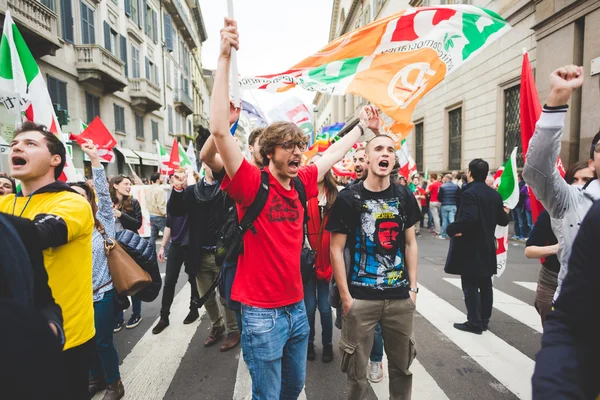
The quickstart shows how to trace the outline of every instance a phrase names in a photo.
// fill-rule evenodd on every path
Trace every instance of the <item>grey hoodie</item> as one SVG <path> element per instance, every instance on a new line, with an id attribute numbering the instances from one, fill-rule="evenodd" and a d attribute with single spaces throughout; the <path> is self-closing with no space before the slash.
<path id="1" fill-rule="evenodd" d="M 587 184 L 584 188 L 571 186 L 562 178 L 556 166 L 556 161 L 560 153 L 564 122 L 567 106 L 550 108 L 545 106 L 542 114 L 536 125 L 536 130 L 530 142 L 523 177 L 538 199 L 548 211 L 552 219 L 552 225 L 559 243 L 558 258 L 561 265 L 558 277 L 558 286 L 553 300 L 558 298 L 562 283 L 567 274 L 572 245 L 578 232 L 580 225 L 594 201 L 600 199 L 600 180 L 596 179 Z"/>

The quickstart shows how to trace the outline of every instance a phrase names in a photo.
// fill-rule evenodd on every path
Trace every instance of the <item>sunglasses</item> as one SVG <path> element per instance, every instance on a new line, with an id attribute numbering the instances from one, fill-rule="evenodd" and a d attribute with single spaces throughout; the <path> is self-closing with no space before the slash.
<path id="1" fill-rule="evenodd" d="M 286 142 L 278 143 L 275 145 L 280 146 L 286 151 L 289 152 L 293 152 L 297 146 L 301 153 L 302 152 L 306 151 L 308 147 L 308 143 L 303 141 L 302 142 L 284 141 Z"/>

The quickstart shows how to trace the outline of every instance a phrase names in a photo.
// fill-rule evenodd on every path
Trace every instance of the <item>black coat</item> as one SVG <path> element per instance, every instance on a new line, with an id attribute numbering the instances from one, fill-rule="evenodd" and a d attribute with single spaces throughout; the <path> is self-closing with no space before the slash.
<path id="1" fill-rule="evenodd" d="M 451 274 L 480 277 L 491 276 L 497 273 L 496 249 L 497 243 L 495 236 L 496 225 L 505 226 L 510 222 L 508 216 L 504 210 L 502 199 L 498 193 L 483 182 L 471 182 L 461 195 L 460 204 L 455 221 L 447 227 L 447 233 L 451 238 L 450 246 L 444 272 Z M 463 235 L 455 237 L 458 232 Z"/>
<path id="2" fill-rule="evenodd" d="M 133 204 L 133 208 L 132 212 L 127 212 L 121 209 L 121 215 L 119 219 L 124 229 L 130 230 L 136 232 L 141 228 L 142 224 L 142 213 L 140 205 L 136 198 L 132 198 Z"/>

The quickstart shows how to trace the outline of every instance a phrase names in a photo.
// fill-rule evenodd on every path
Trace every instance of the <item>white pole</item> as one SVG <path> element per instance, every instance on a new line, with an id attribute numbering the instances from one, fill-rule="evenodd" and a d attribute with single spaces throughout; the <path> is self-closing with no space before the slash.
<path id="1" fill-rule="evenodd" d="M 240 107 L 240 96 L 238 74 L 237 57 L 237 53 L 236 49 L 232 47 L 231 52 L 231 76 L 232 94 L 235 107 L 238 108 Z M 234 19 L 233 0 L 227 0 L 228 16 L 229 18 Z"/>

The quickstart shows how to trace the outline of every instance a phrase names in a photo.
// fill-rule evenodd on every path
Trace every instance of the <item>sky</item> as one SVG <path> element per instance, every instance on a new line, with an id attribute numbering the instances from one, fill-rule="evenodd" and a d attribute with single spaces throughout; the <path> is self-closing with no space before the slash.
<path id="1" fill-rule="evenodd" d="M 240 49 L 237 56 L 239 76 L 250 76 L 284 72 L 292 66 L 317 51 L 328 43 L 331 12 L 333 0 L 304 0 L 300 2 L 288 0 L 233 0 L 235 20 L 237 20 L 240 37 Z M 223 26 L 223 17 L 227 15 L 227 0 L 205 0 L 200 2 L 208 38 L 202 45 L 202 63 L 204 68 L 215 69 L 218 59 L 220 40 L 220 30 Z M 256 104 L 266 113 L 291 96 L 296 96 L 303 100 L 309 110 L 313 109 L 312 102 L 314 93 L 295 88 L 285 93 L 273 94 L 260 90 L 246 91 L 242 94 L 242 98 Z"/>

